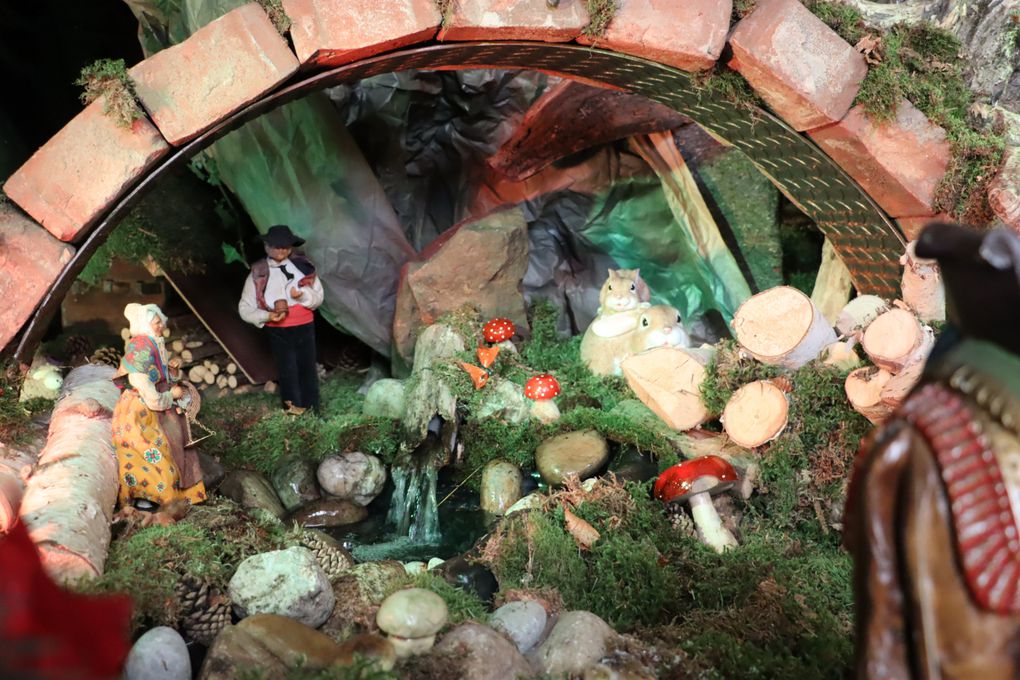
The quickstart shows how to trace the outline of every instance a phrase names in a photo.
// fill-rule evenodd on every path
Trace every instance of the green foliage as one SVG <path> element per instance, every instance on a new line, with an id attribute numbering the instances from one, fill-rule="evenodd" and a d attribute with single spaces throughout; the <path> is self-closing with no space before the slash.
<path id="1" fill-rule="evenodd" d="M 717 62 L 713 68 L 691 75 L 691 83 L 701 96 L 720 97 L 734 104 L 740 108 L 746 109 L 754 113 L 760 107 L 765 105 L 763 101 L 744 78 L 740 74 Z"/>
<path id="2" fill-rule="evenodd" d="M 123 59 L 101 59 L 83 68 L 75 84 L 84 88 L 81 99 L 86 106 L 100 97 L 104 97 L 104 113 L 112 116 L 119 126 L 130 127 L 134 121 L 143 118 L 145 114 L 137 102 L 133 84 L 129 76 Z"/>
<path id="3" fill-rule="evenodd" d="M 589 18 L 588 24 L 583 28 L 582 33 L 589 38 L 597 39 L 604 36 L 613 18 L 616 14 L 619 8 L 617 0 L 587 0 L 587 10 Z"/>
<path id="4" fill-rule="evenodd" d="M 19 402 L 22 380 L 21 373 L 16 363 L 0 363 L 0 442 L 15 445 L 24 443 L 32 431 L 31 422 L 32 409 L 29 408 L 28 402 Z"/>

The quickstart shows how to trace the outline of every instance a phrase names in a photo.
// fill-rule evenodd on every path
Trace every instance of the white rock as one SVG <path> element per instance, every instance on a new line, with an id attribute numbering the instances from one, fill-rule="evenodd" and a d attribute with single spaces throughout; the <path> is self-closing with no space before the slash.
<path id="1" fill-rule="evenodd" d="M 515 513 L 529 510 L 540 509 L 545 499 L 544 495 L 539 493 L 532 493 L 522 498 L 515 503 L 506 511 L 505 515 L 509 516 Z"/>
<path id="2" fill-rule="evenodd" d="M 391 636 L 410 639 L 423 638 L 435 635 L 447 621 L 448 611 L 445 601 L 438 595 L 428 590 L 420 588 L 408 588 L 396 592 L 387 597 L 382 603 L 376 617 L 377 624 L 381 630 Z"/>
<path id="3" fill-rule="evenodd" d="M 427 565 L 427 570 L 431 570 L 443 564 L 446 561 L 433 556 L 428 562 Z"/>
<path id="4" fill-rule="evenodd" d="M 585 611 L 571 611 L 561 615 L 547 638 L 535 652 L 534 660 L 542 674 L 553 676 L 568 676 L 581 674 L 588 668 L 596 664 L 605 656 L 609 641 L 615 634 L 611 627 L 596 615 Z"/>
<path id="5" fill-rule="evenodd" d="M 317 472 L 317 477 L 320 484 L 327 493 L 352 502 L 363 507 L 368 505 L 383 489 L 387 478 L 385 467 L 377 457 L 359 452 L 351 452 L 342 454 L 328 456 L 320 465 Z"/>
<path id="6" fill-rule="evenodd" d="M 496 630 L 505 633 L 514 643 L 520 652 L 527 652 L 539 642 L 547 624 L 547 613 L 544 607 L 532 600 L 510 602 L 497 609 L 491 616 L 490 625 Z"/>
<path id="7" fill-rule="evenodd" d="M 335 596 L 328 578 L 311 551 L 301 547 L 294 547 L 283 550 L 259 554 L 248 558 L 239 565 L 229 584 L 229 595 L 239 616 L 244 617 L 259 613 L 275 614 L 289 617 L 316 629 L 329 618 L 335 604 Z"/>
<path id="8" fill-rule="evenodd" d="M 192 676 L 190 656 L 185 642 L 179 633 L 172 628 L 162 626 L 149 630 L 139 638 L 131 648 L 126 661 L 122 680 L 190 680 Z"/>

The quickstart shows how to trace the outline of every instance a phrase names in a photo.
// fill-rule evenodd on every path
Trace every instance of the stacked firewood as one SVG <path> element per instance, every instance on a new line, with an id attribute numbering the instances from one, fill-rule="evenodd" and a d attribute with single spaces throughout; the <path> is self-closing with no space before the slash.
<path id="1" fill-rule="evenodd" d="M 169 360 L 178 359 L 182 368 L 183 376 L 201 390 L 213 389 L 221 393 L 229 392 L 238 394 L 250 391 L 252 387 L 243 373 L 216 339 L 194 315 L 171 318 L 165 340 Z M 127 329 L 123 329 L 121 335 L 127 339 L 130 335 Z"/>

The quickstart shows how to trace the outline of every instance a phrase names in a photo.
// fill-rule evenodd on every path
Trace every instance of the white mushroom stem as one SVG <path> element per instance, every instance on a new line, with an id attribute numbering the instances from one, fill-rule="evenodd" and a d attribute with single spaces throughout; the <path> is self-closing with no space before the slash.
<path id="1" fill-rule="evenodd" d="M 530 411 L 531 416 L 535 418 L 544 424 L 548 424 L 557 420 L 560 416 L 560 412 L 553 399 L 539 399 L 534 401 Z"/>
<path id="2" fill-rule="evenodd" d="M 721 520 L 715 507 L 710 493 L 706 491 L 691 495 L 688 499 L 695 525 L 703 542 L 713 548 L 716 552 L 721 553 L 727 549 L 737 547 L 738 543 L 730 531 L 722 525 Z"/>

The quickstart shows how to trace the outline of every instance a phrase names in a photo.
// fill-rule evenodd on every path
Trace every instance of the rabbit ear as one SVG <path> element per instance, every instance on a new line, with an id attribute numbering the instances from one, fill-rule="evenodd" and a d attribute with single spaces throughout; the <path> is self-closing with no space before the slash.
<path id="1" fill-rule="evenodd" d="M 611 268 L 608 268 L 607 271 L 608 276 L 610 277 L 614 276 L 615 271 Z"/>

